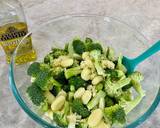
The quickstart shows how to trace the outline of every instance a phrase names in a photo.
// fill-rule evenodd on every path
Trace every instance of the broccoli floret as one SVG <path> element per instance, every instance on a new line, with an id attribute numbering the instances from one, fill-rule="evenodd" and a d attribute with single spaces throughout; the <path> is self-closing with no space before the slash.
<path id="1" fill-rule="evenodd" d="M 74 76 L 70 78 L 69 81 L 69 85 L 73 85 L 74 86 L 76 90 L 81 87 L 85 87 L 86 85 L 86 81 L 84 80 L 79 76 Z"/>
<path id="2" fill-rule="evenodd" d="M 77 123 L 76 128 L 88 128 L 88 124 L 83 122 L 82 122 L 78 124 Z"/>
<path id="3" fill-rule="evenodd" d="M 81 60 L 81 55 L 80 55 L 75 52 L 72 44 L 74 43 L 70 42 L 68 46 L 68 50 L 69 56 L 73 57 L 74 59 Z"/>
<path id="4" fill-rule="evenodd" d="M 105 106 L 108 107 L 112 106 L 116 103 L 115 102 L 114 98 L 108 97 L 110 96 L 105 96 Z"/>
<path id="5" fill-rule="evenodd" d="M 63 85 L 68 84 L 68 82 L 65 77 L 64 73 L 64 69 L 61 67 L 53 67 L 55 68 L 51 69 L 51 74 L 55 80 L 56 80 Z"/>
<path id="6" fill-rule="evenodd" d="M 132 87 L 132 83 L 129 83 L 129 84 L 123 87 L 122 88 L 123 91 L 126 91 Z"/>
<path id="7" fill-rule="evenodd" d="M 48 109 L 48 104 L 45 96 L 43 91 L 37 86 L 34 84 L 33 84 L 27 88 L 27 93 L 33 104 L 39 107 L 41 111 L 42 111 L 46 112 Z"/>
<path id="8" fill-rule="evenodd" d="M 43 70 L 48 70 L 49 71 L 50 70 L 50 66 L 48 64 L 44 63 L 40 63 L 40 69 Z"/>
<path id="9" fill-rule="evenodd" d="M 51 64 L 53 62 L 53 58 L 52 53 L 47 54 L 44 58 L 44 63 L 47 64 Z"/>
<path id="10" fill-rule="evenodd" d="M 34 105 L 39 106 L 43 105 L 44 102 L 45 104 L 46 97 L 45 99 L 44 93 L 39 87 L 34 84 L 33 84 L 27 88 L 27 91 L 26 91 L 29 97 L 33 103 Z"/>
<path id="11" fill-rule="evenodd" d="M 127 77 L 131 78 L 131 82 L 128 86 L 130 85 L 132 87 L 136 90 L 136 92 L 142 96 L 145 96 L 145 92 L 142 88 L 140 83 L 144 78 L 142 74 L 140 72 L 136 71 L 134 72 Z"/>
<path id="12" fill-rule="evenodd" d="M 135 80 L 131 80 L 131 83 L 133 87 L 136 91 L 136 92 L 142 96 L 142 97 L 145 96 L 145 92 L 142 88 L 140 83 L 139 82 Z"/>
<path id="13" fill-rule="evenodd" d="M 64 115 L 68 115 L 70 111 L 70 103 L 67 101 L 65 101 L 64 108 L 63 107 L 62 112 Z"/>
<path id="14" fill-rule="evenodd" d="M 113 123 L 117 123 L 124 124 L 126 121 L 126 117 L 125 119 L 126 115 L 125 112 L 123 108 L 124 107 L 119 106 L 121 105 L 116 104 L 116 105 L 110 107 L 106 107 L 104 110 L 104 115 Z"/>
<path id="15" fill-rule="evenodd" d="M 100 59 L 101 53 L 99 50 L 94 50 L 90 52 L 91 57 L 93 57 L 94 61 L 94 65 L 97 71 L 98 75 L 106 76 L 105 71 L 102 67 L 100 63 Z"/>
<path id="16" fill-rule="evenodd" d="M 76 67 L 80 65 L 80 62 L 78 60 L 74 60 L 72 67 Z"/>
<path id="17" fill-rule="evenodd" d="M 131 101 L 132 99 L 132 94 L 130 89 L 127 90 L 122 92 L 121 96 L 119 97 L 119 101 L 121 99 L 125 99 L 127 101 Z"/>
<path id="18" fill-rule="evenodd" d="M 86 36 L 85 43 L 93 43 L 93 40 L 91 38 L 87 37 Z"/>
<path id="19" fill-rule="evenodd" d="M 65 101 L 65 103 L 63 109 L 61 111 L 55 112 L 53 114 L 53 118 L 57 125 L 61 126 L 62 127 L 67 127 L 69 123 L 67 120 L 67 116 L 70 110 L 70 107 L 69 102 Z"/>
<path id="20" fill-rule="evenodd" d="M 35 62 L 33 63 L 32 63 L 29 67 L 27 71 L 27 74 L 30 76 L 36 77 L 37 75 L 40 71 L 40 63 L 36 62 Z"/>
<path id="21" fill-rule="evenodd" d="M 96 84 L 96 88 L 95 86 L 97 92 L 103 89 L 104 85 L 103 87 L 104 82 L 103 84 L 102 82 L 97 85 Z"/>
<path id="22" fill-rule="evenodd" d="M 86 46 L 86 50 L 87 48 L 86 52 L 87 51 L 98 50 L 102 52 L 103 51 L 102 46 L 98 43 L 90 43 L 89 45 L 89 42 Z"/>
<path id="23" fill-rule="evenodd" d="M 55 67 L 51 70 L 51 74 L 56 81 L 60 83 L 62 87 L 60 88 L 54 87 L 53 88 L 52 93 L 53 91 L 55 95 L 58 95 L 56 94 L 60 91 L 58 90 L 62 88 L 64 91 L 69 92 L 70 88 L 69 84 L 68 86 L 68 81 L 65 77 L 64 70 L 62 67 Z"/>
<path id="24" fill-rule="evenodd" d="M 122 90 L 121 92 L 122 87 L 124 87 L 124 86 L 129 84 L 131 80 L 130 78 L 127 78 L 120 80 L 114 83 L 113 83 L 108 79 L 106 80 L 105 85 L 105 90 L 108 95 L 112 97 L 115 97 L 116 95 L 116 97 L 120 95 L 121 95 Z"/>
<path id="25" fill-rule="evenodd" d="M 125 77 L 125 74 L 120 70 L 107 69 L 105 70 L 107 75 L 107 76 L 111 77 L 112 80 L 117 80 L 123 77 Z"/>
<path id="26" fill-rule="evenodd" d="M 89 111 L 85 105 L 83 105 L 82 101 L 78 99 L 75 99 L 72 104 L 72 111 L 77 113 L 78 114 L 82 116 L 82 118 L 85 118 L 89 116 L 91 112 Z"/>
<path id="27" fill-rule="evenodd" d="M 66 79 L 68 79 L 74 76 L 76 76 L 81 73 L 81 69 L 80 66 L 78 66 L 76 67 L 70 68 L 65 70 L 65 75 Z"/>
<path id="28" fill-rule="evenodd" d="M 53 114 L 53 118 L 57 125 L 59 125 L 61 127 L 67 127 L 68 126 L 68 122 L 66 116 L 60 112 L 54 112 Z"/>
<path id="29" fill-rule="evenodd" d="M 86 38 L 85 43 L 86 51 L 99 50 L 100 50 L 102 53 L 103 49 L 100 43 L 93 43 L 92 39 L 90 38 Z"/>
<path id="30" fill-rule="evenodd" d="M 137 97 L 130 101 L 126 101 L 125 99 L 120 99 L 122 100 L 118 103 L 124 108 L 126 115 L 131 111 L 140 103 L 144 96 L 138 95 Z"/>
<path id="31" fill-rule="evenodd" d="M 72 46 L 73 44 L 73 48 L 75 52 L 75 53 L 79 54 L 83 54 L 81 53 L 85 52 L 85 47 L 84 42 L 83 42 L 79 39 L 75 39 L 74 41 L 73 39 Z"/>
<path id="32" fill-rule="evenodd" d="M 55 96 L 59 95 L 58 94 L 61 90 L 61 88 L 56 86 L 53 86 L 52 90 L 49 91 Z"/>
<path id="33" fill-rule="evenodd" d="M 52 80 L 54 79 L 50 76 L 49 71 L 45 70 L 41 70 L 38 74 L 34 83 L 38 86 L 43 90 L 45 91 L 50 90 L 52 89 L 54 80 Z"/>
<path id="34" fill-rule="evenodd" d="M 57 57 L 61 56 L 67 55 L 67 52 L 65 50 L 57 48 L 52 48 L 52 53 L 51 54 L 53 58 L 59 58 Z"/>
<path id="35" fill-rule="evenodd" d="M 66 43 L 64 48 L 64 52 L 65 50 L 68 54 L 68 49 L 69 43 Z"/>
<path id="36" fill-rule="evenodd" d="M 145 78 L 143 76 L 140 72 L 136 71 L 129 75 L 130 78 L 135 81 L 140 82 Z"/>
<path id="37" fill-rule="evenodd" d="M 121 54 L 118 58 L 118 60 L 116 68 L 124 72 L 125 74 L 127 71 L 126 67 L 122 64 L 122 62 L 123 56 Z"/>
<path id="38" fill-rule="evenodd" d="M 115 52 L 113 48 L 110 47 L 109 46 L 106 54 L 108 55 L 106 55 L 109 60 L 114 61 L 115 61 Z"/>
<path id="39" fill-rule="evenodd" d="M 99 102 L 100 98 L 104 98 L 106 95 L 106 93 L 101 90 L 101 91 L 98 92 L 94 98 L 92 98 L 92 99 L 87 105 L 88 109 L 90 110 L 96 106 Z"/>
<path id="40" fill-rule="evenodd" d="M 61 91 L 63 86 L 66 86 L 59 83 L 59 82 L 52 78 L 52 84 L 53 86 L 51 90 L 50 91 L 54 96 L 58 96 L 56 95 Z"/>

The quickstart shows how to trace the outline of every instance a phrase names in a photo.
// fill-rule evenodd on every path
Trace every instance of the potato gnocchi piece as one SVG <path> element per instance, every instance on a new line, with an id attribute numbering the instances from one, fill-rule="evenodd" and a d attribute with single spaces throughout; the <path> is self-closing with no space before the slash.
<path id="1" fill-rule="evenodd" d="M 84 68 L 81 73 L 81 78 L 86 81 L 90 80 L 91 76 L 91 70 L 88 68 Z"/>
<path id="2" fill-rule="evenodd" d="M 95 79 L 92 80 L 92 84 L 95 85 L 96 85 L 102 81 L 103 81 L 103 77 L 101 76 L 97 76 L 93 78 Z"/>
<path id="3" fill-rule="evenodd" d="M 102 66 L 105 70 L 106 68 L 110 69 L 114 69 L 115 68 L 115 64 L 111 61 L 107 60 L 102 60 L 101 64 L 102 62 Z"/>
<path id="4" fill-rule="evenodd" d="M 46 98 L 48 103 L 51 104 L 52 104 L 55 99 L 55 97 L 51 92 L 47 91 L 44 93 L 44 94 Z"/>
<path id="5" fill-rule="evenodd" d="M 83 95 L 85 91 L 85 88 L 81 87 L 75 92 L 74 97 L 74 99 L 81 98 Z"/>
<path id="6" fill-rule="evenodd" d="M 90 100 L 92 96 L 92 95 L 91 91 L 87 90 L 86 90 L 83 95 L 82 98 L 82 100 L 83 104 L 87 104 Z"/>
<path id="7" fill-rule="evenodd" d="M 96 126 L 92 128 L 111 128 L 110 124 L 106 124 L 102 119 L 99 124 Z"/>
<path id="8" fill-rule="evenodd" d="M 95 109 L 97 110 L 93 110 L 89 117 L 87 123 L 88 121 L 88 125 L 91 127 L 94 127 L 99 124 L 103 117 L 103 113 L 101 109 Z"/>
<path id="9" fill-rule="evenodd" d="M 65 97 L 61 95 L 57 97 L 56 98 L 53 102 L 51 106 L 52 111 L 56 111 L 61 110 L 65 102 Z"/>

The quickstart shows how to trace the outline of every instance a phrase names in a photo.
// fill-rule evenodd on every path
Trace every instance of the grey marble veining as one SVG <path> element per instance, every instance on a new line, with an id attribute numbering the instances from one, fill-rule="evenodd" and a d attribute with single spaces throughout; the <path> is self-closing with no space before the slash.
<path id="1" fill-rule="evenodd" d="M 89 13 L 105 15 L 114 17 L 123 21 L 130 25 L 145 35 L 151 44 L 156 40 L 160 39 L 160 0 L 18 0 L 22 3 L 26 15 L 29 27 L 31 29 L 39 24 L 43 23 L 43 22 L 51 20 L 53 17 L 66 14 L 77 13 Z M 8 77 L 8 65 L 4 64 L 5 59 L 1 47 L 0 49 L 0 128 L 35 128 L 39 127 L 36 123 L 27 116 L 19 106 L 13 96 L 9 88 Z M 149 119 L 146 120 L 143 124 L 138 127 L 141 128 L 160 128 L 160 104 L 159 106 Z"/>

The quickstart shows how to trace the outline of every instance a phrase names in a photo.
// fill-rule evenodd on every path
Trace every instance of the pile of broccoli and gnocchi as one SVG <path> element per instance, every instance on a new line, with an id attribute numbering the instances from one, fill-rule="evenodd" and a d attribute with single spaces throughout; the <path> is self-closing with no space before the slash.
<path id="1" fill-rule="evenodd" d="M 143 76 L 140 72 L 136 71 L 128 75 L 125 67 L 122 63 L 123 56 L 120 54 L 117 58 L 114 51 L 110 46 L 104 49 L 100 43 L 95 41 L 90 38 L 83 40 L 79 38 L 75 38 L 71 42 L 66 44 L 64 49 L 56 48 L 52 48 L 51 52 L 47 54 L 42 62 L 33 62 L 29 67 L 27 73 L 31 78 L 31 86 L 28 86 L 27 93 L 34 105 L 38 106 L 39 109 L 44 112 L 46 116 L 60 127 L 77 128 L 110 128 L 114 125 L 124 125 L 126 121 L 126 115 L 136 107 L 140 103 L 142 99 L 145 95 L 145 93 L 141 86 L 140 82 L 143 80 Z M 136 96 L 131 92 L 135 90 Z"/>

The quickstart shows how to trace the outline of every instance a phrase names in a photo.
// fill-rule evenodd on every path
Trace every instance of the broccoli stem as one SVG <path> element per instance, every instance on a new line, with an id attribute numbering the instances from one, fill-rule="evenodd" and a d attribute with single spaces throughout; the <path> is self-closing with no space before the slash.
<path id="1" fill-rule="evenodd" d="M 81 73 L 81 69 L 80 66 L 79 66 L 65 70 L 65 75 L 66 79 L 69 79 L 71 77 L 76 76 Z"/>
<path id="2" fill-rule="evenodd" d="M 139 94 L 136 98 L 131 101 L 122 101 L 121 100 L 120 105 L 124 108 L 126 115 L 136 107 L 141 101 L 143 97 L 140 95 Z"/>
<path id="3" fill-rule="evenodd" d="M 120 80 L 115 83 L 115 87 L 113 84 L 115 90 L 116 90 L 120 89 L 126 85 L 128 85 L 130 83 L 131 79 L 130 78 L 126 78 L 121 80 Z"/>
<path id="4" fill-rule="evenodd" d="M 88 109 L 90 109 L 90 110 L 96 106 L 99 102 L 100 98 L 104 98 L 106 95 L 107 94 L 103 91 L 101 89 L 97 94 L 87 105 Z"/>

